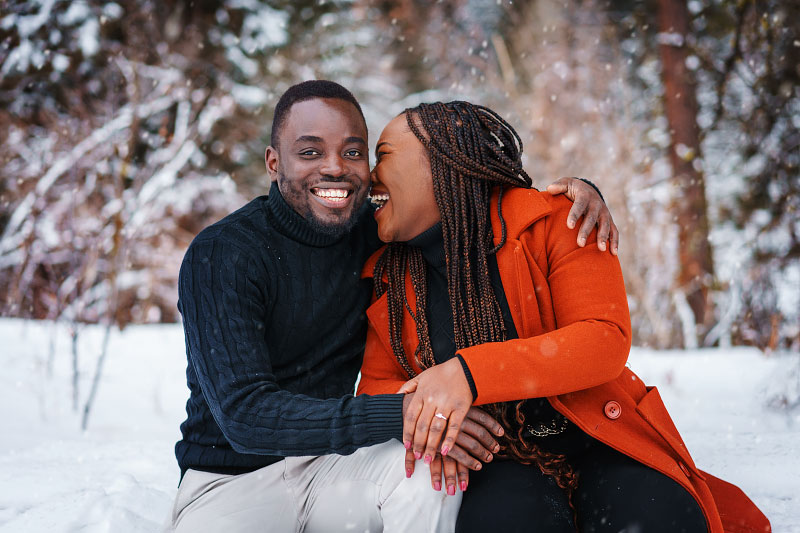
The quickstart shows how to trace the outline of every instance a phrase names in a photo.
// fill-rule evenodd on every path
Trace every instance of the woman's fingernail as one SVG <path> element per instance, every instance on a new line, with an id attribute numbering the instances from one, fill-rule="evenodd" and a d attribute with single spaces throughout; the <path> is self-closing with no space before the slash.
<path id="1" fill-rule="evenodd" d="M 404 446 L 406 450 L 410 450 L 411 448 L 411 442 L 409 441 L 404 441 Z"/>
<path id="2" fill-rule="evenodd" d="M 439 481 L 435 481 L 437 482 L 434 482 L 434 488 L 436 491 L 440 491 L 441 489 L 441 484 Z"/>
<path id="3" fill-rule="evenodd" d="M 409 468 L 407 468 L 406 471 L 406 477 L 409 478 L 412 476 L 412 470 Z"/>
<path id="4" fill-rule="evenodd" d="M 466 481 L 461 481 L 460 483 L 460 487 L 462 492 L 466 491 L 467 487 L 467 485 Z"/>
<path id="5" fill-rule="evenodd" d="M 432 459 L 430 455 L 426 454 L 424 458 L 424 460 L 425 464 L 431 465 L 430 464 L 432 461 Z"/>
<path id="6" fill-rule="evenodd" d="M 449 447 L 447 446 L 443 446 L 441 451 L 441 455 L 444 456 L 446 456 L 449 451 Z"/>
<path id="7" fill-rule="evenodd" d="M 414 451 L 414 455 L 416 460 L 419 460 L 422 456 L 421 452 Z"/>
<path id="8" fill-rule="evenodd" d="M 447 488 L 447 494 L 453 496 L 451 495 L 455 495 L 455 486 L 451 485 L 450 484 Z"/>

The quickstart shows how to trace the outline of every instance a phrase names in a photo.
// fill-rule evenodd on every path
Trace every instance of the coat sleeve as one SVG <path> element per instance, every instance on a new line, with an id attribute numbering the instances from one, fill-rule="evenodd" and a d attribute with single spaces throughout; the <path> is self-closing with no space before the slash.
<path id="1" fill-rule="evenodd" d="M 543 308 L 551 307 L 555 321 L 551 330 L 541 334 L 542 327 L 534 328 L 525 323 L 515 323 L 520 338 L 500 343 L 488 343 L 458 350 L 470 368 L 478 393 L 475 404 L 482 404 L 559 395 L 595 386 L 616 378 L 624 369 L 631 343 L 630 319 L 622 274 L 617 258 L 596 248 L 594 232 L 583 249 L 576 245 L 576 230 L 566 229 L 566 217 L 572 202 L 553 199 L 551 203 L 554 208 L 551 214 L 538 221 L 520 235 L 519 240 L 510 240 L 504 245 L 512 247 L 505 253 L 514 255 L 500 263 L 501 268 L 513 265 L 513 276 L 502 276 L 510 304 L 519 306 L 524 321 L 539 321 Z M 514 280 L 515 285 L 509 286 L 507 279 Z M 537 334 L 528 333 L 538 328 Z"/>
<path id="2" fill-rule="evenodd" d="M 272 357 L 264 333 L 269 315 L 269 267 L 256 257 L 227 243 L 225 239 L 217 238 L 193 243 L 183 261 L 179 278 L 179 305 L 183 318 L 189 364 L 196 375 L 199 387 L 215 421 L 235 452 L 283 456 L 316 455 L 333 453 L 348 454 L 360 447 L 380 443 L 402 434 L 402 395 L 366 396 L 319 399 L 284 389 L 278 382 L 272 367 Z"/>

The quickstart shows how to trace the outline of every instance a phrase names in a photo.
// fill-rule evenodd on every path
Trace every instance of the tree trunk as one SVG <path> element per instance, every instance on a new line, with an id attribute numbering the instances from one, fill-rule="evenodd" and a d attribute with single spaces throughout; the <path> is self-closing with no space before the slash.
<path id="1" fill-rule="evenodd" d="M 73 409 L 76 413 L 79 408 L 79 400 L 80 396 L 79 391 L 80 379 L 78 349 L 78 325 L 77 321 L 74 321 L 71 327 L 71 338 L 72 360 L 72 389 Z"/>
<path id="2" fill-rule="evenodd" d="M 89 395 L 85 404 L 80 428 L 84 431 L 88 428 L 89 417 L 95 401 L 102 375 L 104 365 L 108 352 L 108 347 L 111 330 L 113 323 L 109 322 L 106 326 L 103 339 L 101 352 L 98 359 Z"/>
<path id="3" fill-rule="evenodd" d="M 713 323 L 714 313 L 709 291 L 714 278 L 711 248 L 708 239 L 709 227 L 703 174 L 700 165 L 700 140 L 697 115 L 698 108 L 693 73 L 685 66 L 688 53 L 686 46 L 687 37 L 690 33 L 690 17 L 685 0 L 658 0 L 659 43 L 664 89 L 664 107 L 669 126 L 671 138 L 669 157 L 673 172 L 673 178 L 679 193 L 674 198 L 672 208 L 678 226 L 680 267 L 677 281 L 679 289 L 683 291 L 694 316 L 698 338 L 702 339 Z"/>

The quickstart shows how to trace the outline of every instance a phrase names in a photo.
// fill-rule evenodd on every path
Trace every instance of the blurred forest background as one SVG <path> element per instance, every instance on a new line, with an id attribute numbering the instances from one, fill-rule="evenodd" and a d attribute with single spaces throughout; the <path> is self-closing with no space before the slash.
<path id="1" fill-rule="evenodd" d="M 263 157 L 276 98 L 294 82 L 316 78 L 334 79 L 352 90 L 364 107 L 373 142 L 384 124 L 401 110 L 420 101 L 467 99 L 495 108 L 518 129 L 526 146 L 526 167 L 540 188 L 561 176 L 584 176 L 599 184 L 622 232 L 621 253 L 637 344 L 654 348 L 753 345 L 765 350 L 800 350 L 800 3 L 793 0 L 529 0 L 142 0 L 134 1 L 0 0 L 0 315 L 69 322 L 76 339 L 84 323 L 125 324 L 178 321 L 176 279 L 182 254 L 197 231 L 268 189 Z"/>

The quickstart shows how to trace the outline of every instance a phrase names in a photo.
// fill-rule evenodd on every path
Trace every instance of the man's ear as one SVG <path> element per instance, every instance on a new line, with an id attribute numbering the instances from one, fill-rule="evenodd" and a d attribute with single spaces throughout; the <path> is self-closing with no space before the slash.
<path id="1" fill-rule="evenodd" d="M 278 176 L 279 158 L 277 149 L 270 145 L 266 148 L 265 155 L 265 165 L 271 181 L 277 181 Z"/>

